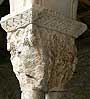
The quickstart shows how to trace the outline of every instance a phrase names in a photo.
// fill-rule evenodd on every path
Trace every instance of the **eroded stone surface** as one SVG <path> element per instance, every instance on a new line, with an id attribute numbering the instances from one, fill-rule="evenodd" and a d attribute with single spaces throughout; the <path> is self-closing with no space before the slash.
<path id="1" fill-rule="evenodd" d="M 22 85 L 26 85 L 26 83 L 30 84 L 33 83 L 33 87 L 42 89 L 49 88 L 50 90 L 53 88 L 58 87 L 58 91 L 59 89 L 63 88 L 63 84 L 65 83 L 65 79 L 67 81 L 73 72 L 75 68 L 76 60 L 76 52 L 74 44 L 74 39 L 63 34 L 58 33 L 54 31 L 43 29 L 45 28 L 39 28 L 35 26 L 33 27 L 35 28 L 33 32 L 31 31 L 30 30 L 31 25 L 29 25 L 24 29 L 22 29 L 18 31 L 16 31 L 12 34 L 11 34 L 9 39 L 8 40 L 8 44 L 10 45 L 11 53 L 11 59 L 13 66 L 14 71 L 17 75 L 18 79 L 24 84 Z M 70 76 L 66 77 L 65 78 L 65 73 L 70 73 Z M 70 66 L 70 67 L 67 66 L 71 65 Z M 30 76 L 32 77 L 29 77 Z M 59 87 L 60 85 L 60 88 Z"/>
<path id="2" fill-rule="evenodd" d="M 22 27 L 21 26 L 15 30 L 13 32 L 12 30 L 8 32 L 7 37 L 8 50 L 10 51 L 11 55 L 11 61 L 13 65 L 13 69 L 16 75 L 19 80 L 22 90 L 22 91 L 30 87 L 31 88 L 32 86 L 32 88 L 41 90 L 46 91 L 51 90 L 49 91 L 56 90 L 60 90 L 64 88 L 64 84 L 70 79 L 75 69 L 76 59 L 76 50 L 74 42 L 74 38 L 72 38 L 72 37 L 56 31 L 55 30 L 47 29 L 43 27 L 34 24 L 30 24 L 26 23 L 28 24 Z M 10 23 L 11 27 L 14 23 L 13 23 L 11 21 L 12 25 Z M 27 18 L 26 21 L 27 23 Z"/>
<path id="3" fill-rule="evenodd" d="M 59 15 L 55 12 L 43 9 L 38 13 L 38 10 L 33 10 L 30 9 L 14 16 L 9 16 L 8 19 L 2 19 L 2 27 L 8 32 L 7 35 L 7 49 L 10 51 L 11 55 L 11 60 L 13 67 L 13 69 L 20 83 L 20 85 L 22 92 L 22 99 L 30 99 L 30 97 L 33 97 L 33 90 L 37 91 L 38 92 L 43 91 L 41 92 L 55 91 L 59 91 L 64 89 L 64 85 L 69 81 L 72 76 L 75 69 L 75 66 L 77 62 L 76 54 L 76 50 L 74 40 L 77 36 L 78 38 L 78 34 L 72 34 L 72 32 L 77 32 L 73 30 L 78 30 L 75 28 L 79 26 L 81 27 L 80 30 L 82 29 L 83 25 L 83 24 L 77 22 L 66 18 L 62 16 L 63 17 L 59 17 Z M 68 27 L 70 28 L 69 26 L 74 29 L 72 29 L 69 31 L 68 32 Z M 84 24 L 84 29 L 85 31 L 86 27 Z M 60 29 L 61 26 L 64 29 Z M 84 31 L 80 31 L 81 34 Z M 53 26 L 56 25 L 56 27 Z M 60 20 L 59 22 L 57 21 Z M 50 20 L 51 18 L 51 22 Z"/>

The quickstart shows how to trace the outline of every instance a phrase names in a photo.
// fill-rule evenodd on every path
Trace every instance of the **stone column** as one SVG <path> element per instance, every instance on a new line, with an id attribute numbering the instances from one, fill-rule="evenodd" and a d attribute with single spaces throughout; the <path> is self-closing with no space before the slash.
<path id="1" fill-rule="evenodd" d="M 39 0 L 38 2 L 31 0 L 28 3 L 28 0 L 22 4 L 22 2 L 21 1 L 20 5 L 21 6 L 17 5 L 20 2 L 16 0 L 18 2 L 15 5 L 14 2 L 11 2 L 11 10 L 10 14 L 6 16 L 1 19 L 1 25 L 3 29 L 7 32 L 7 50 L 10 51 L 11 57 L 11 61 L 13 66 L 13 70 L 15 73 L 19 81 L 22 93 L 22 99 L 45 99 L 45 93 L 46 95 L 46 99 L 60 99 L 61 96 L 57 94 L 65 89 L 65 85 L 71 78 L 75 70 L 75 66 L 77 62 L 77 53 L 74 40 L 86 30 L 86 25 L 80 22 L 75 21 L 77 5 L 76 6 L 75 5 L 76 9 L 74 7 L 73 11 L 70 11 L 72 7 L 67 4 L 64 4 L 65 2 L 60 1 L 56 3 L 56 0 L 51 1 L 47 0 Z M 69 14 L 67 13 L 66 15 L 66 10 L 69 10 Z M 72 6 L 74 3 L 74 2 L 70 2 Z M 12 7 L 13 3 L 15 7 L 15 8 Z M 59 3 L 61 8 L 59 10 Z M 27 6 L 30 4 L 32 6 Z M 69 0 L 67 1 L 72 1 L 73 0 Z M 73 12 L 74 14 L 71 13 Z"/>

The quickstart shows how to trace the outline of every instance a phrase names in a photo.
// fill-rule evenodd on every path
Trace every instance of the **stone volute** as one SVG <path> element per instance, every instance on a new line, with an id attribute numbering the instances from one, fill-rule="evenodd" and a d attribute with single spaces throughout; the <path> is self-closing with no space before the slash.
<path id="1" fill-rule="evenodd" d="M 75 20 L 76 19 L 77 11 L 78 0 L 63 0 L 63 3 L 62 0 L 10 0 L 10 14 L 6 16 L 1 19 L 1 25 L 3 29 L 7 32 L 7 50 L 10 51 L 11 57 L 11 61 L 13 66 L 13 70 L 15 73 L 19 81 L 22 93 L 21 96 L 22 99 L 45 99 L 45 94 L 47 94 L 46 97 L 48 99 L 60 99 L 60 97 L 58 97 L 56 93 L 64 90 L 65 89 L 65 85 L 72 77 L 73 73 L 75 70 L 75 66 L 77 62 L 77 51 L 75 45 L 75 38 L 76 38 L 82 34 L 87 28 L 88 27 L 84 24 Z"/>

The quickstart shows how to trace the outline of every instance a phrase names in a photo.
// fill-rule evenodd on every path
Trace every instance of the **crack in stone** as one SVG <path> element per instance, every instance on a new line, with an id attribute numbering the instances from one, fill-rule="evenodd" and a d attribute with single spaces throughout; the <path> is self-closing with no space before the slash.
<path id="1" fill-rule="evenodd" d="M 31 79 L 38 80 L 36 78 L 28 74 L 25 75 L 29 78 L 33 78 Z"/>

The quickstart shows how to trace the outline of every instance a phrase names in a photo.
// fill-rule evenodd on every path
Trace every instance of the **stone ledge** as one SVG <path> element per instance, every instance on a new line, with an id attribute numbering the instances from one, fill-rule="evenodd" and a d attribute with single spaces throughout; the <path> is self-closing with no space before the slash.
<path id="1" fill-rule="evenodd" d="M 1 24 L 2 28 L 6 30 L 6 32 L 14 31 L 20 28 L 26 27 L 26 26 L 30 24 L 34 24 L 38 26 L 43 27 L 47 29 L 49 29 L 53 31 L 57 31 L 57 32 L 72 36 L 72 37 L 77 38 L 85 31 L 86 31 L 87 27 L 86 25 L 82 23 L 69 18 L 67 18 L 57 13 L 58 12 L 48 10 L 43 8 L 42 11 L 39 11 L 36 9 L 31 8 L 33 9 L 27 9 L 27 10 L 22 12 L 19 14 L 13 15 L 9 14 L 9 15 L 2 18 L 1 20 Z"/>

